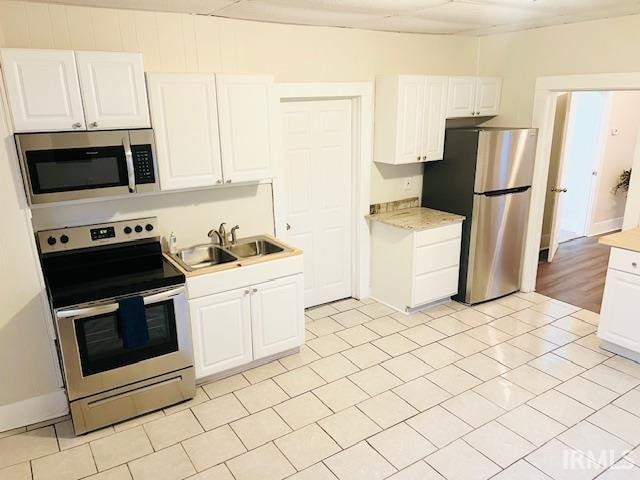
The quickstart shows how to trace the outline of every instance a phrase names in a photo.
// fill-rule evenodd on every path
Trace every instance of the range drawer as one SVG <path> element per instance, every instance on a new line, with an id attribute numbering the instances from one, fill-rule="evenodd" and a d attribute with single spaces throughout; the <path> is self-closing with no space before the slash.
<path id="1" fill-rule="evenodd" d="M 461 237 L 462 222 L 453 224 L 415 232 L 415 236 L 414 245 L 416 248 L 421 246 L 434 244 Z"/>
<path id="2" fill-rule="evenodd" d="M 452 267 L 447 268 L 433 272 L 415 276 L 413 303 L 410 307 L 414 307 L 439 300 L 454 295 L 458 290 L 458 283 L 459 269 L 457 265 Z"/>
<path id="3" fill-rule="evenodd" d="M 461 238 L 455 238 L 442 242 L 429 245 L 424 245 L 416 248 L 415 255 L 415 274 L 418 275 L 431 272 L 445 268 L 459 265 L 460 258 Z"/>
<path id="4" fill-rule="evenodd" d="M 612 248 L 609 263 L 609 268 L 633 274 L 640 275 L 640 253 L 638 252 L 616 248 Z"/>

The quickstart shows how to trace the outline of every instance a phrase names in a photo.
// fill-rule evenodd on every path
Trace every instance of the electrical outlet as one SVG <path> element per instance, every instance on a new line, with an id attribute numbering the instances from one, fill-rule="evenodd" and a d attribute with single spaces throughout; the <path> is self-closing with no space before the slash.
<path id="1" fill-rule="evenodd" d="M 404 188 L 405 190 L 409 190 L 412 188 L 413 184 L 413 178 L 409 177 L 408 177 L 404 179 Z"/>

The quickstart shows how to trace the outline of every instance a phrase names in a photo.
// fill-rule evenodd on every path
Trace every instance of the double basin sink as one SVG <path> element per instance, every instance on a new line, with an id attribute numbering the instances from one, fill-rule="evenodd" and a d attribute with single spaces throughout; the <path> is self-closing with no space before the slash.
<path id="1" fill-rule="evenodd" d="M 188 271 L 195 271 L 200 269 L 233 262 L 239 262 L 243 260 L 267 256 L 292 250 L 290 248 L 267 236 L 257 236 L 238 240 L 238 241 L 225 247 L 211 243 L 203 244 L 183 249 L 171 255 L 182 267 Z"/>

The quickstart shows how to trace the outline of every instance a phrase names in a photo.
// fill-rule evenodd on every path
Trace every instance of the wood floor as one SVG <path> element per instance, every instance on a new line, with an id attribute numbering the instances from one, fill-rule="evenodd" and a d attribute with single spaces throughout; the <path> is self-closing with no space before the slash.
<path id="1" fill-rule="evenodd" d="M 552 263 L 548 263 L 544 258 L 539 263 L 537 285 L 536 291 L 544 295 L 599 313 L 602 300 L 610 247 L 598 244 L 598 237 L 584 237 L 561 244 Z"/>

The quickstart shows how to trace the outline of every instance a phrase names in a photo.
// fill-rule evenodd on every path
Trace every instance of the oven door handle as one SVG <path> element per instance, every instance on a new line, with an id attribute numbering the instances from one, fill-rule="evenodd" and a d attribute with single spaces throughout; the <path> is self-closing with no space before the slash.
<path id="1" fill-rule="evenodd" d="M 116 312 L 119 308 L 119 304 L 116 302 L 108 304 L 82 308 L 75 308 L 56 311 L 56 319 L 63 319 L 74 318 L 72 319 L 91 317 Z M 185 287 L 181 287 L 165 291 L 143 297 L 144 303 L 146 305 L 157 303 L 171 299 L 183 294 L 185 291 Z"/>
<path id="2" fill-rule="evenodd" d="M 128 179 L 128 188 L 130 193 L 136 193 L 135 173 L 133 161 L 133 157 L 131 147 L 128 131 L 122 138 L 122 143 L 124 148 Z"/>

